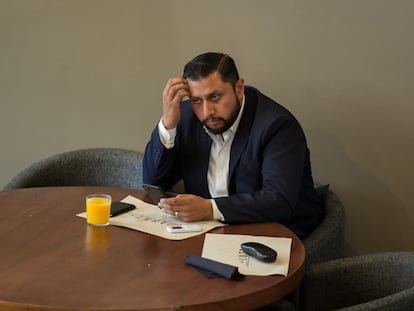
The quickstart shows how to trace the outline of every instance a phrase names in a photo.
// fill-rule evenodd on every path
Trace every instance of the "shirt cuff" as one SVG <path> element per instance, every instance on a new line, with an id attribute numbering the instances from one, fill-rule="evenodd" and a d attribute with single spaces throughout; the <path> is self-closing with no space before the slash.
<path id="1" fill-rule="evenodd" d="M 212 203 L 213 215 L 214 220 L 224 221 L 225 220 L 223 215 L 218 208 L 218 207 L 214 199 L 210 199 L 211 203 Z"/>
<path id="2" fill-rule="evenodd" d="M 172 130 L 167 130 L 164 126 L 161 119 L 158 124 L 158 131 L 160 139 L 165 148 L 170 149 L 174 147 L 174 145 L 176 134 L 176 128 L 170 129 Z"/>

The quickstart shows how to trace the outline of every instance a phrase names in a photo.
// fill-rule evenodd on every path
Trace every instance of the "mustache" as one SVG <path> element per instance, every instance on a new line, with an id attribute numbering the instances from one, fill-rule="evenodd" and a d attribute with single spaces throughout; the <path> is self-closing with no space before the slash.
<path id="1" fill-rule="evenodd" d="M 211 121 L 225 121 L 223 118 L 219 117 L 209 117 L 202 120 L 204 121 L 202 121 L 204 124 Z"/>

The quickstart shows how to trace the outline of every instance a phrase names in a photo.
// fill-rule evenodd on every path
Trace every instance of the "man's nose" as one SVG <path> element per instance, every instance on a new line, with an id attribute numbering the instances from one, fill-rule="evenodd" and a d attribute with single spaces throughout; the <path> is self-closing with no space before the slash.
<path id="1" fill-rule="evenodd" d="M 208 101 L 204 101 L 203 104 L 203 112 L 205 116 L 209 116 L 214 113 L 214 108 L 212 104 Z"/>

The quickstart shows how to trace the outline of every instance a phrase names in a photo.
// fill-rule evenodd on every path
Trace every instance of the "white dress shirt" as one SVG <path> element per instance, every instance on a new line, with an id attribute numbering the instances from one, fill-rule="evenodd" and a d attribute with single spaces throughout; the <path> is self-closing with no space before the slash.
<path id="1" fill-rule="evenodd" d="M 212 198 L 211 200 L 213 209 L 213 215 L 214 219 L 224 221 L 224 217 L 218 208 L 214 198 L 228 196 L 228 185 L 230 153 L 232 142 L 240 121 L 244 106 L 245 98 L 243 96 L 241 109 L 234 123 L 231 128 L 221 134 L 214 134 L 204 127 L 205 131 L 209 135 L 213 142 L 211 146 L 207 178 L 209 191 Z M 161 142 L 168 149 L 173 148 L 176 135 L 176 128 L 168 130 L 163 126 L 162 118 L 158 124 L 158 130 Z"/>

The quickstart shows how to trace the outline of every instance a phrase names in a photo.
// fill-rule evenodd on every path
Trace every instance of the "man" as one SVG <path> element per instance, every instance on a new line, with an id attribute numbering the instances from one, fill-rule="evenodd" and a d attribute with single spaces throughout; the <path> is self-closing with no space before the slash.
<path id="1" fill-rule="evenodd" d="M 182 179 L 187 194 L 180 194 L 173 198 L 162 198 L 158 205 L 167 213 L 189 222 L 211 219 L 215 219 L 228 223 L 247 223 L 277 221 L 291 228 L 299 237 L 304 238 L 319 224 L 323 216 L 323 201 L 315 192 L 312 178 L 309 152 L 304 134 L 301 127 L 293 115 L 280 105 L 253 88 L 244 85 L 244 80 L 240 78 L 233 59 L 226 54 L 218 53 L 206 53 L 196 57 L 185 65 L 183 77 L 171 78 L 166 85 L 163 94 L 163 116 L 153 132 L 145 151 L 143 166 L 143 182 L 169 189 Z"/>

